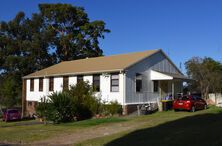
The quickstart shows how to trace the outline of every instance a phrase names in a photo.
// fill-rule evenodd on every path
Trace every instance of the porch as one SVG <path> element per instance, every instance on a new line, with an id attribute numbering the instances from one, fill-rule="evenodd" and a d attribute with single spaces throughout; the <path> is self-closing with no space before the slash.
<path id="1" fill-rule="evenodd" d="M 154 103 L 158 104 L 160 110 L 161 110 L 162 104 L 160 101 L 166 98 L 163 97 L 166 97 L 170 95 L 172 96 L 172 99 L 177 96 L 177 93 L 182 93 L 183 91 L 183 82 L 185 82 L 189 80 L 190 79 L 181 74 L 180 73 L 176 74 L 162 72 L 151 70 L 150 75 L 150 80 L 147 82 L 149 82 L 148 87 L 147 86 L 144 90 L 144 87 L 142 92 L 131 92 L 133 98 L 127 98 L 127 100 L 125 102 L 126 105 L 134 105 L 145 104 Z M 146 90 L 150 89 L 149 90 L 149 91 Z"/>
<path id="2" fill-rule="evenodd" d="M 150 76 L 152 81 L 156 81 L 158 85 L 159 97 L 162 99 L 167 96 L 172 95 L 173 99 L 175 97 L 177 93 L 182 93 L 183 91 L 183 83 L 186 82 L 190 81 L 191 80 L 187 77 L 181 74 L 177 74 L 162 72 L 151 70 L 151 72 Z"/>

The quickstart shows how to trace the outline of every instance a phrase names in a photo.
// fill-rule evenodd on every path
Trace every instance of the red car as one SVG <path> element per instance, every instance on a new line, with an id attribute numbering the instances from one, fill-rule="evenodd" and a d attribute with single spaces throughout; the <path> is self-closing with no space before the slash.
<path id="1" fill-rule="evenodd" d="M 187 110 L 192 112 L 196 112 L 194 111 L 202 109 L 207 109 L 207 104 L 205 100 L 198 96 L 194 95 L 187 95 L 189 96 L 184 96 L 179 98 L 175 100 L 174 100 L 173 104 L 173 108 L 175 111 L 182 110 Z"/>
<path id="2" fill-rule="evenodd" d="M 8 121 L 19 120 L 21 119 L 21 114 L 19 110 L 15 109 L 6 109 L 8 110 L 3 111 L 3 121 L 7 121 L 6 122 Z"/>

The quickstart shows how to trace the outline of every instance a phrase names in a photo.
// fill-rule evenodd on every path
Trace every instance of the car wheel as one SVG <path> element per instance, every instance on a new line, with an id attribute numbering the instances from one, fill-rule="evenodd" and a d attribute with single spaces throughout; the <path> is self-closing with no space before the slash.
<path id="1" fill-rule="evenodd" d="M 191 112 L 195 112 L 195 106 L 192 106 L 191 108 Z"/>

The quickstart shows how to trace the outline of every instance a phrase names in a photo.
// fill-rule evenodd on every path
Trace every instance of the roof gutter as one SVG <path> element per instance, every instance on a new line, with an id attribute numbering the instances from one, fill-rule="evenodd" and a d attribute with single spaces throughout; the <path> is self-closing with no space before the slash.
<path id="1" fill-rule="evenodd" d="M 25 76 L 21 78 L 23 79 L 36 78 L 45 77 L 43 78 L 48 77 L 53 77 L 51 76 L 55 77 L 62 76 L 66 76 L 71 75 L 69 76 L 82 75 L 87 75 L 99 73 L 106 73 L 109 72 L 107 73 L 121 72 L 119 73 L 124 72 L 124 69 L 115 69 L 113 70 L 106 70 L 96 71 L 82 72 L 68 73 L 54 74 L 48 74 L 33 76 Z"/>

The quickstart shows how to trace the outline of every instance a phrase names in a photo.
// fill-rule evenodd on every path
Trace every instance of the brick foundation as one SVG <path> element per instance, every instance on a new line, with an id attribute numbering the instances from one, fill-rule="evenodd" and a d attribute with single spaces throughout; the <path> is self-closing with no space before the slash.
<path id="1" fill-rule="evenodd" d="M 131 105 L 127 105 L 123 106 L 123 115 L 128 115 L 132 113 L 137 112 L 138 108 L 137 110 L 138 106 L 139 105 L 140 107 L 140 109 L 143 104 L 132 104 Z M 156 103 L 151 103 L 151 105 L 150 105 L 152 110 L 155 111 L 159 110 L 160 112 L 162 108 L 158 107 L 161 106 L 163 106 Z"/>
<path id="2" fill-rule="evenodd" d="M 130 114 L 137 111 L 137 108 L 138 104 L 133 104 L 131 105 L 127 105 L 123 106 L 123 114 L 126 115 Z"/>

